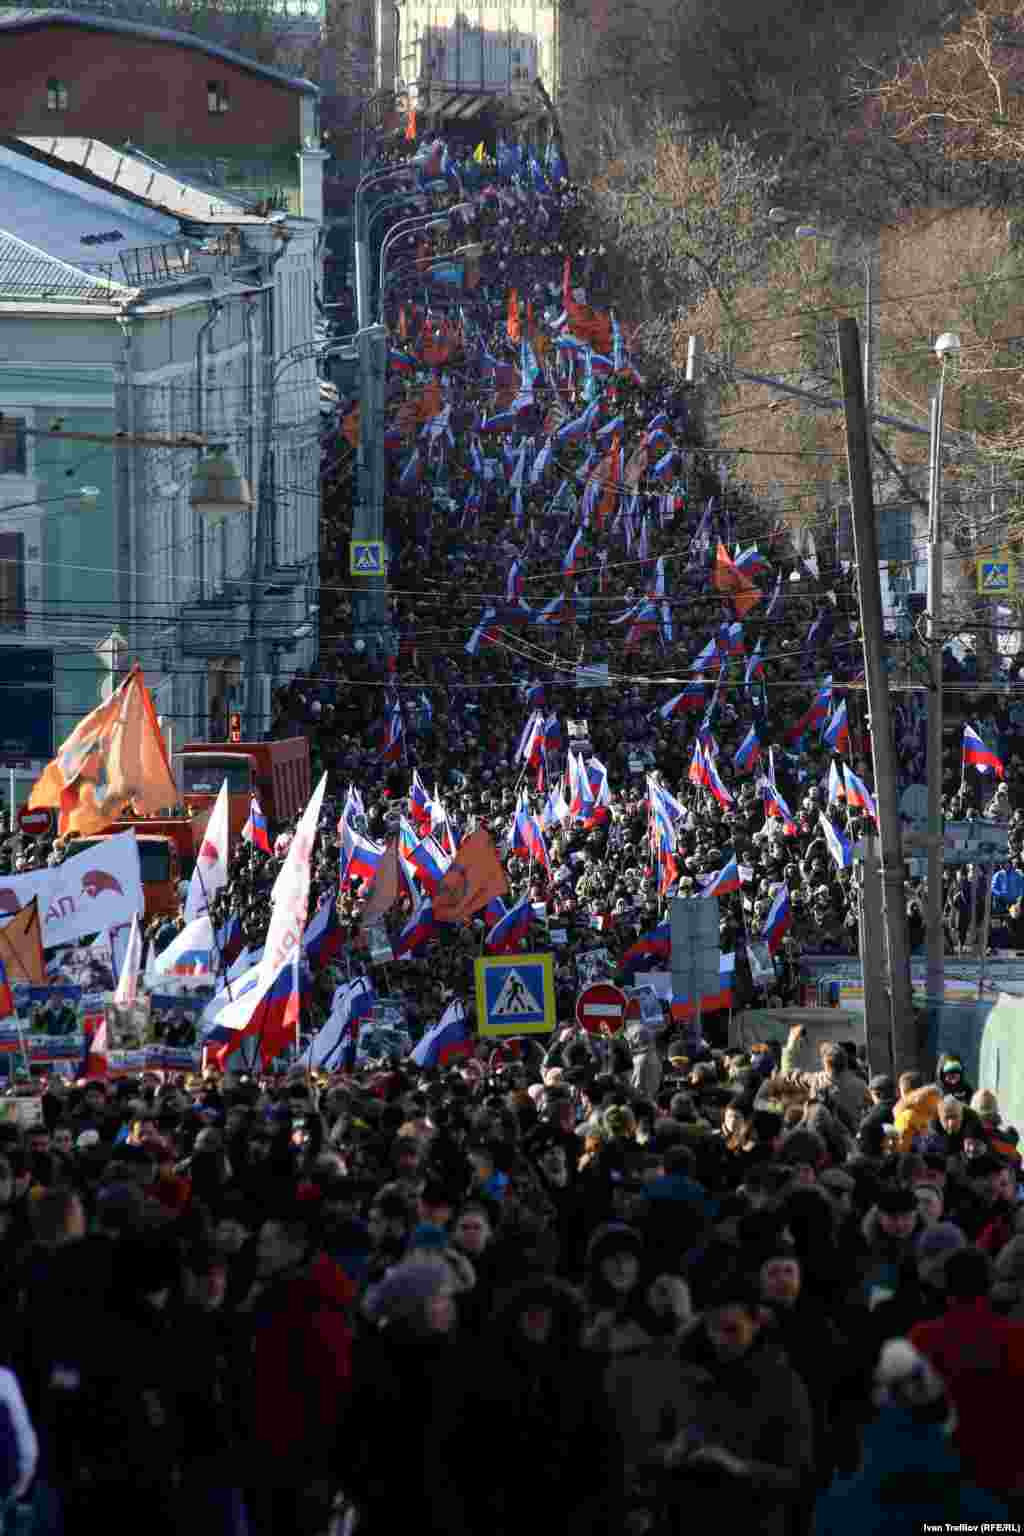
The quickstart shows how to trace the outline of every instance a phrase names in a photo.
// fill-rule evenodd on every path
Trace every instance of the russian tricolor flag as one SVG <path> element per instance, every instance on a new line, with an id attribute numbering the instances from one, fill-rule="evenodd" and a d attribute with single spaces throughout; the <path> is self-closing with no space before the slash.
<path id="1" fill-rule="evenodd" d="M 416 769 L 413 769 L 409 800 L 409 809 L 410 815 L 419 828 L 421 833 L 429 828 L 431 820 L 431 798 Z"/>
<path id="2" fill-rule="evenodd" d="M 416 954 L 424 948 L 437 932 L 438 926 L 434 919 L 431 899 L 428 897 L 420 903 L 405 924 L 393 946 L 393 953 L 396 959 L 408 954 Z"/>
<path id="3" fill-rule="evenodd" d="M 706 702 L 706 686 L 699 681 L 690 684 L 681 692 L 659 707 L 658 713 L 661 718 L 667 719 L 676 714 L 699 710 L 703 710 Z"/>
<path id="4" fill-rule="evenodd" d="M 418 878 L 426 891 L 432 896 L 436 893 L 444 876 L 448 871 L 451 861 L 432 837 L 428 836 L 419 842 L 409 855 L 409 861 L 412 865 Z"/>
<path id="5" fill-rule="evenodd" d="M 831 854 L 836 864 L 839 869 L 849 869 L 852 864 L 852 851 L 849 842 L 831 820 L 822 813 L 819 813 L 819 824 Z"/>
<path id="6" fill-rule="evenodd" d="M 772 781 L 764 778 L 758 788 L 764 802 L 766 817 L 774 817 L 782 820 L 784 833 L 788 835 L 794 835 L 798 829 L 792 813 L 777 787 Z"/>
<path id="7" fill-rule="evenodd" d="M 733 797 L 721 779 L 713 758 L 709 755 L 705 755 L 706 785 L 720 806 L 724 809 L 730 809 L 734 804 Z"/>
<path id="8" fill-rule="evenodd" d="M 756 727 L 752 726 L 734 756 L 734 765 L 737 771 L 742 774 L 752 773 L 760 760 L 762 755 Z"/>
<path id="9" fill-rule="evenodd" d="M 485 949 L 490 954 L 498 954 L 514 951 L 527 936 L 533 916 L 530 900 L 528 896 L 503 914 L 488 932 L 485 939 Z"/>
<path id="10" fill-rule="evenodd" d="M 693 755 L 688 771 L 688 780 L 697 787 L 704 787 L 708 784 L 707 764 L 701 743 L 698 739 L 694 745 Z"/>
<path id="11" fill-rule="evenodd" d="M 735 951 L 721 954 L 719 960 L 719 988 L 717 993 L 704 995 L 701 999 L 701 1012 L 706 1013 L 733 1007 L 734 1003 L 735 963 Z M 671 1015 L 674 1022 L 686 1022 L 695 1018 L 697 1011 L 695 1003 L 691 999 L 680 1000 L 672 999 L 671 1006 Z"/>
<path id="12" fill-rule="evenodd" d="M 585 553 L 583 543 L 584 530 L 580 528 L 574 537 L 562 561 L 562 571 L 565 576 L 572 577 L 575 573 L 579 561 Z"/>
<path id="13" fill-rule="evenodd" d="M 836 753 L 848 753 L 850 746 L 850 734 L 846 699 L 843 699 L 825 727 L 822 739 L 824 744 Z"/>
<path id="14" fill-rule="evenodd" d="M 738 892 L 740 888 L 740 881 L 737 858 L 734 853 L 725 865 L 712 879 L 702 892 L 702 897 L 720 897 Z"/>
<path id="15" fill-rule="evenodd" d="M 300 1002 L 299 950 L 297 948 L 274 974 L 269 983 L 256 984 L 221 1010 L 215 1023 L 203 1040 L 208 1062 L 223 1070 L 226 1062 L 245 1038 L 257 1038 L 261 1045 L 261 1058 L 264 1065 L 294 1037 Z"/>
<path id="16" fill-rule="evenodd" d="M 774 898 L 762 932 L 762 937 L 773 957 L 777 952 L 790 925 L 792 916 L 790 905 L 788 887 L 782 884 Z"/>
<path id="17" fill-rule="evenodd" d="M 870 791 L 860 778 L 844 763 L 843 770 L 848 810 L 863 810 L 878 824 L 878 815 L 875 801 Z"/>
<path id="18" fill-rule="evenodd" d="M 311 971 L 315 974 L 322 968 L 331 963 L 342 948 L 343 940 L 334 893 L 330 892 L 324 898 L 306 929 L 303 939 L 303 950 Z"/>
<path id="19" fill-rule="evenodd" d="M 641 936 L 627 949 L 622 958 L 622 970 L 632 973 L 653 959 L 668 959 L 671 952 L 671 929 L 670 922 L 666 920 L 649 933 Z"/>
<path id="20" fill-rule="evenodd" d="M 969 725 L 965 725 L 963 735 L 963 762 L 965 767 L 971 766 L 984 773 L 993 772 L 997 778 L 1003 779 L 1005 775 L 1004 765 L 996 753 L 986 746 L 980 735 Z"/>
<path id="21" fill-rule="evenodd" d="M 356 877 L 367 883 L 375 877 L 385 851 L 383 846 L 374 843 L 352 829 L 344 817 L 338 827 L 341 841 L 340 860 L 340 883 L 342 888 Z"/>
<path id="22" fill-rule="evenodd" d="M 752 579 L 763 573 L 768 573 L 771 569 L 770 564 L 758 551 L 756 546 L 751 546 L 740 554 L 734 561 L 735 567 Z"/>
<path id="23" fill-rule="evenodd" d="M 426 1070 L 444 1064 L 453 1057 L 471 1054 L 473 1042 L 469 1032 L 463 1002 L 454 998 L 436 1025 L 427 1031 L 411 1053 L 411 1060 L 420 1068 Z"/>
<path id="24" fill-rule="evenodd" d="M 269 838 L 269 831 L 267 821 L 256 798 L 252 797 L 250 801 L 250 807 L 249 816 L 240 833 L 242 839 L 261 851 L 270 854 L 272 850 Z"/>

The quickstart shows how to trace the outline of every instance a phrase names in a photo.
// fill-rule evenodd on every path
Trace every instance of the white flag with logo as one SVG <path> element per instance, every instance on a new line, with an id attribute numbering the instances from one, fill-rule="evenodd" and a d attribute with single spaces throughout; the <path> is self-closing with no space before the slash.
<path id="1" fill-rule="evenodd" d="M 306 924 L 311 875 L 311 861 L 327 779 L 325 772 L 314 791 L 292 839 L 284 865 L 275 884 L 271 919 L 260 967 L 261 982 L 269 983 L 302 940 Z"/>
<path id="2" fill-rule="evenodd" d="M 125 1007 L 134 1006 L 137 999 L 139 974 L 142 954 L 142 934 L 137 913 L 133 919 L 126 952 L 113 999 L 115 1006 Z"/>
<path id="3" fill-rule="evenodd" d="M 56 866 L 26 874 L 0 878 L 0 918 L 14 913 L 37 897 L 42 925 L 42 941 L 44 949 L 69 944 L 80 938 L 130 921 L 145 910 L 138 845 L 132 830 L 105 837 Z"/>
<path id="4" fill-rule="evenodd" d="M 188 924 L 208 910 L 214 895 L 227 884 L 229 851 L 229 811 L 228 782 L 225 777 L 206 827 L 188 890 L 185 907 L 185 919 Z"/>

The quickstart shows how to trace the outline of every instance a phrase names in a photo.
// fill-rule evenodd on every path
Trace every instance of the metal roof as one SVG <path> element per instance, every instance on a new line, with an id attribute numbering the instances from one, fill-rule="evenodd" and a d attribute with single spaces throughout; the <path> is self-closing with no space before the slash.
<path id="1" fill-rule="evenodd" d="M 211 57 L 219 58 L 253 74 L 274 81 L 302 94 L 320 96 L 319 87 L 308 79 L 291 76 L 239 53 L 186 32 L 106 16 L 59 9 L 12 8 L 0 12 L 0 32 L 17 33 L 59 24 L 99 32 L 113 33 L 190 49 Z"/>
<path id="2" fill-rule="evenodd" d="M 146 247 L 180 238 L 180 225 L 177 218 L 134 202 L 113 190 L 92 186 L 75 178 L 72 174 L 0 145 L 0 226 L 33 246 L 77 268 L 116 261 L 121 253 L 136 247 Z"/>
<path id="3" fill-rule="evenodd" d="M 206 188 L 182 178 L 155 160 L 136 151 L 116 148 L 94 138 L 70 136 L 25 136 L 17 142 L 75 170 L 84 171 L 113 188 L 139 199 L 175 216 L 199 221 L 247 213 L 247 205 L 213 184 Z"/>
<path id="4" fill-rule="evenodd" d="M 80 269 L 31 245 L 6 231 L 0 231 L 0 300 L 12 298 L 40 301 L 51 300 L 97 301 L 120 305 L 130 299 L 135 291 L 125 284 L 111 281 L 105 276 Z"/>

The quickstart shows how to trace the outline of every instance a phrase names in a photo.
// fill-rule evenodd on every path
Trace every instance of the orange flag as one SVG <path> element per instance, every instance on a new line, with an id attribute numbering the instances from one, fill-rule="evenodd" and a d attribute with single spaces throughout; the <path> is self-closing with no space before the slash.
<path id="1" fill-rule="evenodd" d="M 360 405 L 358 401 L 342 420 L 342 434 L 353 448 L 358 447 L 360 428 Z"/>
<path id="2" fill-rule="evenodd" d="M 532 300 L 528 299 L 526 306 L 526 317 L 527 337 L 532 344 L 535 336 L 535 327 Z"/>
<path id="3" fill-rule="evenodd" d="M 409 330 L 406 309 L 404 304 L 400 306 L 398 320 L 398 333 L 400 338 L 404 340 L 408 338 Z"/>
<path id="4" fill-rule="evenodd" d="M 622 453 L 620 437 L 617 431 L 613 436 L 612 449 L 599 466 L 599 476 L 604 487 L 595 512 L 596 525 L 599 532 L 603 532 L 606 518 L 613 511 L 622 479 Z"/>
<path id="5" fill-rule="evenodd" d="M 60 809 L 59 832 L 75 831 L 86 837 L 104 830 L 129 806 L 137 816 L 155 815 L 177 803 L 179 797 L 153 706 L 140 669 L 136 665 L 110 699 L 84 718 L 61 746 L 57 758 L 48 765 L 33 788 L 29 802 L 30 807 L 55 807 Z"/>
<path id="6" fill-rule="evenodd" d="M 596 351 L 604 356 L 612 351 L 613 339 L 610 317 L 607 312 L 599 311 L 588 305 L 578 303 L 570 298 L 566 306 L 569 331 L 579 339 L 586 342 Z"/>
<path id="7" fill-rule="evenodd" d="M 0 929 L 0 958 L 9 981 L 19 981 L 42 985 L 47 983 L 37 899 L 34 899 L 16 912 Z"/>
<path id="8" fill-rule="evenodd" d="M 439 414 L 443 405 L 442 394 L 439 381 L 432 379 L 423 392 L 416 404 L 416 413 L 418 422 L 422 424 L 432 420 Z"/>
<path id="9" fill-rule="evenodd" d="M 509 291 L 507 310 L 507 320 L 506 329 L 508 338 L 515 343 L 521 339 L 521 329 L 518 305 L 518 294 L 516 288 Z"/>
<path id="10" fill-rule="evenodd" d="M 462 841 L 455 858 L 444 876 L 433 899 L 434 919 L 439 922 L 469 922 L 472 916 L 494 898 L 508 894 L 508 882 L 493 842 L 485 828 L 479 828 Z"/>
<path id="11" fill-rule="evenodd" d="M 736 567 L 724 545 L 720 541 L 717 550 L 713 578 L 713 585 L 715 589 L 732 595 L 737 617 L 743 618 L 762 597 L 762 593 L 745 574 Z"/>
<path id="12" fill-rule="evenodd" d="M 406 141 L 415 141 L 417 134 L 417 116 L 415 107 L 408 112 L 404 137 Z"/>

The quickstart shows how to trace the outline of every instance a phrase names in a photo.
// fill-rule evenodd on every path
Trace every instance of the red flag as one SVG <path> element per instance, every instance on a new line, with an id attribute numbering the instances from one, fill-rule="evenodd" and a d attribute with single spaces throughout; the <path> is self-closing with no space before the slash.
<path id="1" fill-rule="evenodd" d="M 508 294 L 506 331 L 509 339 L 514 342 L 518 342 L 521 338 L 521 329 L 518 304 L 518 295 L 517 290 L 513 288 Z"/>
<path id="2" fill-rule="evenodd" d="M 105 1014 L 88 1040 L 84 1076 L 88 1079 L 101 1079 L 107 1077 L 109 1064 L 108 1057 L 108 1029 Z"/>

